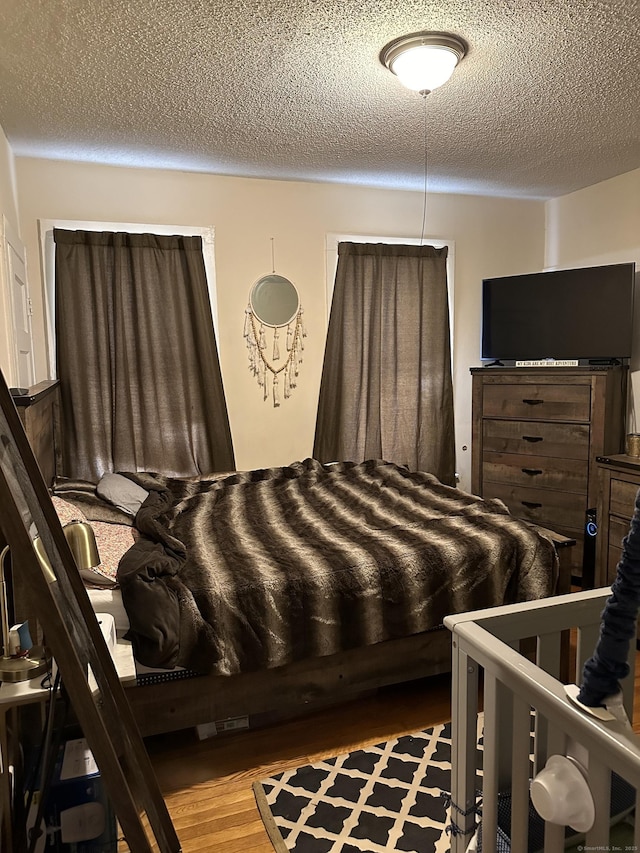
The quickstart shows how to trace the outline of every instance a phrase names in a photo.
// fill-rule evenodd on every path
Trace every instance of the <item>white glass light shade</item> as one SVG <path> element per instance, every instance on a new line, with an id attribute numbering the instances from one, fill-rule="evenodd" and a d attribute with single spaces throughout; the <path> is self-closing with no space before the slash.
<path id="1" fill-rule="evenodd" d="M 458 62 L 458 57 L 450 49 L 429 45 L 412 47 L 394 59 L 390 68 L 407 88 L 417 91 L 431 91 L 442 85 L 449 80 Z"/>
<path id="2" fill-rule="evenodd" d="M 429 92 L 442 85 L 450 78 L 456 66 L 465 53 L 465 44 L 454 36 L 444 33 L 419 33 L 397 39 L 386 46 L 380 54 L 380 61 L 394 73 L 407 88 L 421 92 Z"/>

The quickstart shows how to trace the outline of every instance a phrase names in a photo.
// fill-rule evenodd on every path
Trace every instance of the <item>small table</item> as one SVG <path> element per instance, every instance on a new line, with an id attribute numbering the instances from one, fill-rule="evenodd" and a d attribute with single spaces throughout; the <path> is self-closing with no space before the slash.
<path id="1" fill-rule="evenodd" d="M 13 850 L 12 804 L 9 750 L 9 729 L 8 718 L 11 713 L 17 721 L 16 711 L 19 706 L 46 702 L 50 695 L 50 688 L 41 686 L 46 676 L 40 675 L 33 679 L 16 683 L 4 682 L 0 683 L 0 850 Z M 119 679 L 125 685 L 136 681 L 136 670 L 131 643 L 119 638 L 114 648 L 110 649 Z M 93 690 L 97 690 L 97 685 L 91 673 L 88 678 Z"/>

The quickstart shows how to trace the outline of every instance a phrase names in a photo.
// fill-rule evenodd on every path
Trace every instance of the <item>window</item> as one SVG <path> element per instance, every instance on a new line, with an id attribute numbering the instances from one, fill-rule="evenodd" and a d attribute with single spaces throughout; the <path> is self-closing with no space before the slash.
<path id="1" fill-rule="evenodd" d="M 434 246 L 428 241 L 414 240 L 409 246 L 399 238 L 389 242 L 374 238 L 355 240 L 348 238 L 334 241 L 340 256 L 335 276 L 336 286 L 331 302 L 313 454 L 320 461 L 382 459 L 434 474 L 444 483 L 453 484 L 455 460 L 451 368 L 450 293 L 447 285 L 449 244 Z"/>
<path id="2" fill-rule="evenodd" d="M 203 253 L 211 308 L 216 339 L 219 340 L 217 308 L 214 248 L 214 226 L 195 226 L 165 225 L 134 223 L 61 220 L 39 220 L 41 257 L 45 280 L 45 320 L 50 378 L 57 378 L 55 330 L 55 246 L 53 238 L 53 228 L 60 228 L 70 230 L 101 231 L 109 231 L 135 233 L 150 233 L 162 235 L 201 236 L 203 243 Z"/>
<path id="3" fill-rule="evenodd" d="M 338 243 L 343 242 L 418 245 L 422 244 L 431 245 L 438 249 L 448 245 L 447 270 L 451 340 L 453 344 L 454 322 L 453 300 L 454 292 L 454 271 L 455 241 L 439 239 L 407 237 L 370 236 L 335 233 L 327 233 L 326 238 L 326 285 L 327 319 L 330 313 L 333 291 L 338 260 Z"/>
<path id="4" fill-rule="evenodd" d="M 115 471 L 160 471 L 175 477 L 234 469 L 232 446 L 217 351 L 201 235 L 138 233 L 120 230 L 56 228 L 53 233 L 55 245 L 55 313 L 57 375 L 60 380 L 62 441 L 59 475 L 97 482 L 104 473 Z"/>

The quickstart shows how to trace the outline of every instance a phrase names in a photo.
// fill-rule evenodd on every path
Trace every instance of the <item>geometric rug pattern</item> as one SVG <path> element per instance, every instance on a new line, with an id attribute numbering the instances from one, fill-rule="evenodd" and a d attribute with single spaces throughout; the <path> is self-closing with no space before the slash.
<path id="1" fill-rule="evenodd" d="M 451 727 L 447 724 L 404 736 L 278 774 L 253 784 L 254 793 L 266 829 L 276 853 L 449 853 L 451 845 L 450 827 Z M 638 850 L 633 844 L 633 828 L 623 819 L 635 806 L 636 790 L 613 772 L 610 797 L 612 825 L 608 850 Z M 510 819 L 510 797 L 509 793 L 499 796 L 497 849 L 503 853 L 512 853 L 508 837 Z M 530 802 L 528 853 L 538 853 L 544 846 L 544 824 Z M 589 849 L 581 845 L 584 835 L 566 827 L 566 853 L 575 853 Z M 478 714 L 478 750 L 482 750 L 483 714 Z M 482 846 L 480 824 L 479 851 Z M 478 792 L 483 784 L 478 777 Z"/>
<path id="2" fill-rule="evenodd" d="M 279 853 L 411 853 L 445 853 L 450 850 L 450 837 L 446 830 L 450 820 L 451 727 L 449 723 L 277 774 L 253 785 L 257 803 L 274 848 Z M 482 722 L 480 714 L 479 735 Z"/>

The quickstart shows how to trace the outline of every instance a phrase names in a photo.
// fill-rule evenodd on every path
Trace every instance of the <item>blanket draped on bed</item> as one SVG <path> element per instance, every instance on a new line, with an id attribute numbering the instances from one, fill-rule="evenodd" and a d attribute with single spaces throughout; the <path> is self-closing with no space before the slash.
<path id="1" fill-rule="evenodd" d="M 486 501 L 440 483 L 435 477 L 379 461 L 325 465 L 309 458 L 291 466 L 238 473 L 216 481 L 177 480 L 157 475 L 127 474 L 151 493 L 136 516 L 136 526 L 142 535 L 121 561 L 118 574 L 136 656 L 143 665 L 166 667 L 183 666 L 197 671 L 225 674 L 275 667 L 294 661 L 410 635 L 440 626 L 446 614 L 553 595 L 557 575 L 557 558 L 552 542 L 512 516 L 500 501 Z"/>

